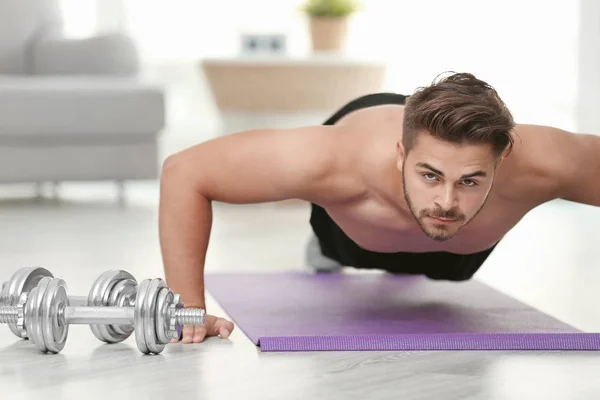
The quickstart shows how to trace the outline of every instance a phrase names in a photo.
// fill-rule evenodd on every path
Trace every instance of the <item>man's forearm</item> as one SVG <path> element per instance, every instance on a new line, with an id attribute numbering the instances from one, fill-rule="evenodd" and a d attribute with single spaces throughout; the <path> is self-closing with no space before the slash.
<path id="1" fill-rule="evenodd" d="M 175 293 L 179 293 L 185 305 L 205 308 L 204 281 L 204 266 L 212 222 L 212 208 L 210 200 L 203 196 L 187 181 L 186 174 L 174 169 L 165 169 L 161 180 L 159 214 L 159 236 L 165 274 L 167 284 Z"/>

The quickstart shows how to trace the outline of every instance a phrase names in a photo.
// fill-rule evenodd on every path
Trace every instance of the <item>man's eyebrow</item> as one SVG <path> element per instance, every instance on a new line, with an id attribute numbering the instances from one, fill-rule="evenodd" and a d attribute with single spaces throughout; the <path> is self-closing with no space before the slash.
<path id="1" fill-rule="evenodd" d="M 428 169 L 442 177 L 444 177 L 444 173 L 428 164 L 419 162 L 415 166 L 420 167 Z M 486 177 L 487 173 L 484 171 L 479 170 L 472 173 L 466 174 L 462 176 L 461 175 L 461 179 L 466 179 L 479 176 L 480 177 Z"/>

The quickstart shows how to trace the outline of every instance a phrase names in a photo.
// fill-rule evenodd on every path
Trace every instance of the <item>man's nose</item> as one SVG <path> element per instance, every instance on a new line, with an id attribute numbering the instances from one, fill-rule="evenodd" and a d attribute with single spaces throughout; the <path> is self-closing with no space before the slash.
<path id="1" fill-rule="evenodd" d="M 444 210 L 449 210 L 453 208 L 456 204 L 457 199 L 456 198 L 456 190 L 452 187 L 444 187 L 438 198 L 437 204 Z"/>

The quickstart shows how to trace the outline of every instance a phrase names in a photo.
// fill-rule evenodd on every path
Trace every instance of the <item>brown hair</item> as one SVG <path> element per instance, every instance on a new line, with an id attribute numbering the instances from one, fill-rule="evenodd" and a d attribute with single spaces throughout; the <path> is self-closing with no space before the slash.
<path id="1" fill-rule="evenodd" d="M 414 144 L 419 133 L 425 132 L 444 141 L 459 144 L 466 143 L 481 144 L 490 143 L 497 158 L 507 149 L 511 150 L 514 143 L 511 132 L 515 128 L 515 123 L 510 112 L 495 90 L 485 82 L 468 73 L 455 73 L 444 78 L 437 77 L 430 86 L 419 88 L 407 99 L 404 112 L 403 133 L 403 145 L 407 154 Z"/>

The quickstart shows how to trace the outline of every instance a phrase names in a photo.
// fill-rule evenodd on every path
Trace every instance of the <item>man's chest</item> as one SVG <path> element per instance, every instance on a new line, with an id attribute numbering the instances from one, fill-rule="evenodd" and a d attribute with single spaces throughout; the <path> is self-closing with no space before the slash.
<path id="1" fill-rule="evenodd" d="M 335 223 L 358 245 L 363 249 L 378 252 L 421 252 L 444 251 L 461 254 L 471 254 L 488 249 L 496 243 L 521 220 L 526 212 L 498 201 L 489 201 L 474 219 L 460 229 L 456 235 L 447 241 L 439 242 L 431 239 L 424 234 L 415 218 L 389 206 L 376 201 L 362 201 L 357 203 L 339 206 L 325 207 L 326 211 Z"/>

